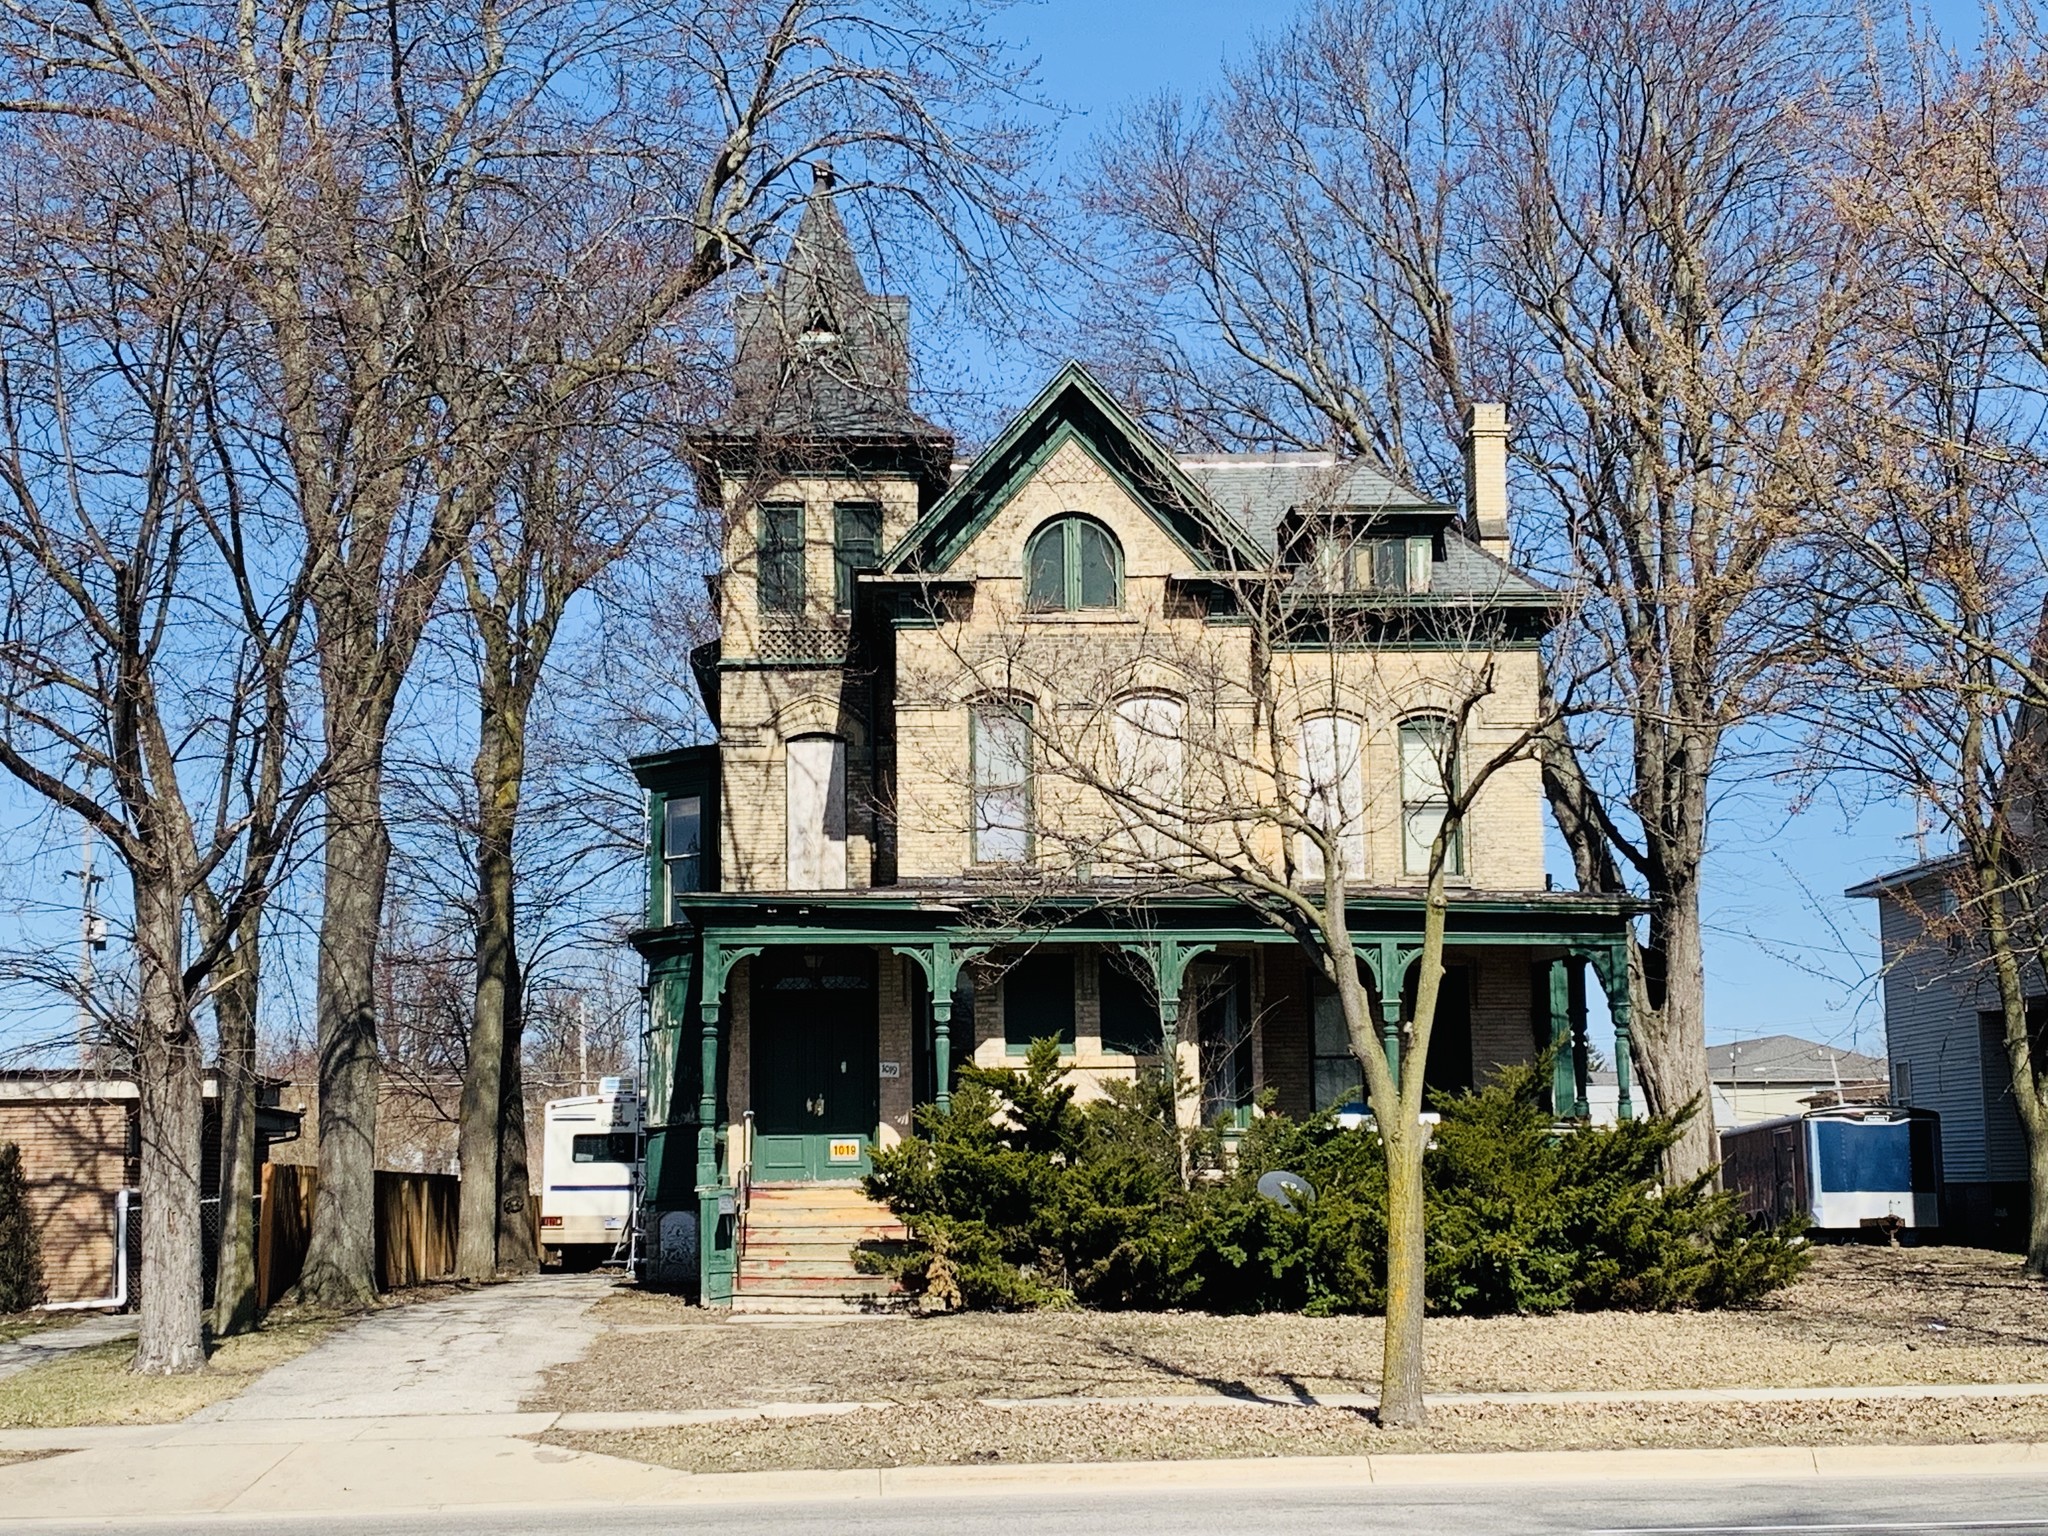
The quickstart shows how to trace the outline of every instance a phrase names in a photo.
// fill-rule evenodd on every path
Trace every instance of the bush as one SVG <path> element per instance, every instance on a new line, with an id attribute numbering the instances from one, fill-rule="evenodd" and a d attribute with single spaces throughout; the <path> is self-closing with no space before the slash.
<path id="1" fill-rule="evenodd" d="M 19 1148 L 12 1144 L 0 1145 L 0 1314 L 26 1311 L 44 1301 L 45 1291 L 38 1236 L 28 1208 L 26 1182 Z"/>
<path id="2" fill-rule="evenodd" d="M 1373 1133 L 1343 1128 L 1329 1114 L 1298 1121 L 1270 1112 L 1255 1118 L 1226 1173 L 1214 1133 L 1184 1137 L 1171 1128 L 1163 1078 L 1112 1086 L 1107 1099 L 1077 1107 L 1053 1041 L 1034 1044 L 1022 1071 L 966 1068 L 948 1114 L 920 1110 L 913 1138 L 877 1156 L 867 1187 L 907 1224 L 910 1244 L 864 1256 L 870 1268 L 899 1275 L 910 1291 L 944 1307 L 1180 1307 L 1219 1312 L 1378 1312 L 1384 1305 L 1386 1194 L 1383 1153 Z M 1566 1309 L 1716 1307 L 1750 1301 L 1797 1276 L 1808 1257 L 1795 1232 L 1757 1231 L 1705 1177 L 1677 1190 L 1661 1187 L 1661 1159 L 1691 1114 L 1558 1135 L 1540 1105 L 1541 1068 L 1505 1070 L 1486 1088 L 1439 1101 L 1442 1118 L 1426 1161 L 1428 1304 L 1438 1313 L 1548 1313 Z M 1259 1175 L 1280 1168 L 1305 1178 L 1317 1193 L 1287 1210 L 1256 1193 Z"/>

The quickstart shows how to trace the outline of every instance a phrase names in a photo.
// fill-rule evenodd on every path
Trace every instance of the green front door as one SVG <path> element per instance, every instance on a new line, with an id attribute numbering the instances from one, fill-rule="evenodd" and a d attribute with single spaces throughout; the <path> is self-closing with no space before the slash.
<path id="1" fill-rule="evenodd" d="M 755 962 L 749 1064 L 755 1120 L 752 1172 L 757 1183 L 854 1178 L 868 1172 L 868 1146 L 877 1133 L 879 1068 L 873 956 L 865 949 L 772 949 Z"/>

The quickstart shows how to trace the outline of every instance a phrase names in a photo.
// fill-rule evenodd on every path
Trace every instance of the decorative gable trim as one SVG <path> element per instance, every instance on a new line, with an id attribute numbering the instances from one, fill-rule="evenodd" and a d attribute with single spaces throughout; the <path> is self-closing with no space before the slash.
<path id="1" fill-rule="evenodd" d="M 1079 363 L 1070 362 L 886 556 L 883 571 L 944 573 L 1034 474 L 1070 443 L 1087 453 L 1139 506 L 1144 507 L 1201 569 L 1261 569 L 1269 559 L 1203 492 L 1144 428 L 1129 416 Z"/>

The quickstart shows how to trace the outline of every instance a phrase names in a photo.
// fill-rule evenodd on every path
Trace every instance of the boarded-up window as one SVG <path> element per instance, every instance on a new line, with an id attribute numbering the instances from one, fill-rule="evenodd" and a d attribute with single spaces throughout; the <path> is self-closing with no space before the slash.
<path id="1" fill-rule="evenodd" d="M 877 569 L 880 563 L 881 508 L 873 503 L 841 503 L 835 509 L 835 607 L 838 612 L 847 613 L 853 609 L 857 573 Z"/>
<path id="2" fill-rule="evenodd" d="M 1185 796 L 1183 731 L 1184 707 L 1179 700 L 1153 694 L 1120 701 L 1116 709 L 1115 734 L 1121 795 L 1115 808 L 1131 837 L 1133 850 L 1148 861 L 1165 860 L 1179 847 L 1175 831 L 1183 820 L 1181 809 Z"/>
<path id="3" fill-rule="evenodd" d="M 1326 714 L 1304 720 L 1301 725 L 1301 809 L 1305 819 L 1337 842 L 1347 878 L 1362 876 L 1365 864 L 1364 782 L 1361 726 L 1355 719 Z M 1299 839 L 1298 863 L 1305 878 L 1320 879 L 1326 874 L 1322 849 L 1315 838 L 1305 835 Z"/>
<path id="4" fill-rule="evenodd" d="M 847 832 L 844 742 L 837 738 L 818 736 L 792 739 L 787 746 L 787 888 L 794 890 L 839 890 L 847 887 Z"/>
<path id="5" fill-rule="evenodd" d="M 764 612 L 784 613 L 801 611 L 804 599 L 804 509 L 802 503 L 766 503 L 760 508 L 761 522 L 757 559 L 759 608 Z"/>
<path id="6" fill-rule="evenodd" d="M 1123 567 L 1121 550 L 1109 530 L 1092 519 L 1067 515 L 1050 522 L 1033 535 L 1026 549 L 1026 604 L 1033 611 L 1112 609 L 1121 607 Z"/>
<path id="7" fill-rule="evenodd" d="M 971 820 L 972 859 L 979 864 L 1014 864 L 1027 862 L 1031 855 L 1031 751 L 1029 706 L 1018 703 L 988 705 L 974 711 L 971 718 L 973 773 Z"/>
<path id="8" fill-rule="evenodd" d="M 1432 845 L 1447 818 L 1451 796 L 1457 781 L 1454 743 L 1448 722 L 1431 716 L 1402 722 L 1399 735 L 1402 785 L 1404 865 L 1409 875 L 1429 873 Z M 1445 851 L 1445 872 L 1454 875 L 1463 873 L 1461 828 L 1452 827 Z"/>

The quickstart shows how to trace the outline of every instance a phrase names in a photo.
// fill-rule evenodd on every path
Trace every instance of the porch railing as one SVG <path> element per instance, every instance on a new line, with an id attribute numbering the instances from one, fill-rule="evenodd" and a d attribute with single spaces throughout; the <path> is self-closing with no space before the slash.
<path id="1" fill-rule="evenodd" d="M 737 1129 L 739 1145 L 734 1151 L 732 1183 L 735 1195 L 735 1260 L 743 1259 L 746 1245 L 747 1218 L 751 1192 L 751 1161 L 754 1136 L 754 1111 L 746 1110 Z"/>

